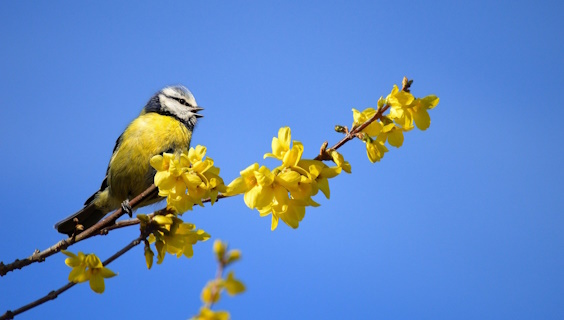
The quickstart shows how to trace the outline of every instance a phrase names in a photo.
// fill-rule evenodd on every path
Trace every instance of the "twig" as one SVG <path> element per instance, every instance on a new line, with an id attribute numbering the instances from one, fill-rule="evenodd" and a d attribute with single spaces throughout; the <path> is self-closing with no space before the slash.
<path id="1" fill-rule="evenodd" d="M 218 266 L 216 274 L 215 282 L 214 283 L 210 290 L 211 292 L 211 301 L 210 303 L 206 305 L 208 309 L 211 309 L 214 304 L 214 301 L 220 293 L 220 289 L 218 286 L 218 282 L 223 278 L 223 274 L 227 263 L 226 258 L 227 248 L 225 248 L 225 251 L 223 255 L 219 261 L 218 259 Z"/>
<path id="2" fill-rule="evenodd" d="M 361 125 L 353 127 L 350 131 L 346 130 L 345 136 L 338 142 L 335 145 L 328 149 L 324 148 L 323 147 L 326 147 L 326 141 L 321 148 L 320 154 L 313 159 L 318 160 L 331 160 L 332 158 L 330 154 L 330 151 L 336 150 L 349 141 L 353 139 L 365 128 L 373 122 L 380 119 L 383 115 L 384 112 L 388 110 L 390 106 L 386 104 L 381 108 L 379 108 L 375 115 Z"/>
<path id="3" fill-rule="evenodd" d="M 99 234 L 102 235 L 107 235 L 110 231 L 139 224 L 140 220 L 137 218 L 131 218 L 133 219 L 122 220 L 102 229 Z M 225 198 L 231 197 L 233 196 L 222 195 L 224 194 L 220 194 L 217 196 L 217 200 Z M 151 218 L 158 213 L 158 212 L 164 210 L 162 209 L 161 209 L 147 215 Z M 210 198 L 202 200 L 202 203 L 212 202 Z M 94 234 L 90 236 L 94 236 L 98 234 Z M 83 239 L 84 240 L 87 238 Z"/>
<path id="4" fill-rule="evenodd" d="M 0 315 L 0 320 L 11 319 L 15 316 L 40 305 L 48 301 L 56 299 L 59 295 L 77 284 L 73 282 L 70 282 L 58 289 L 50 292 L 47 295 L 32 302 L 13 311 L 7 310 L 1 317 Z M 101 263 L 105 266 L 109 265 L 112 262 L 140 243 L 146 238 L 150 231 L 144 230 L 138 238 L 134 240 L 126 246 L 107 259 Z"/>
<path id="5" fill-rule="evenodd" d="M 21 260 L 17 259 L 13 262 L 6 265 L 2 262 L 0 262 L 0 277 L 6 275 L 7 273 L 16 269 L 20 269 L 35 262 L 43 262 L 46 258 L 67 248 L 71 245 L 98 234 L 100 234 L 101 230 L 112 224 L 120 217 L 124 214 L 123 210 L 120 208 L 110 215 L 84 231 L 73 237 L 61 240 L 49 248 L 42 251 L 36 250 L 30 257 Z M 157 187 L 153 184 L 139 195 L 130 201 L 131 207 L 135 207 L 144 200 L 152 196 L 156 195 L 158 191 Z"/>

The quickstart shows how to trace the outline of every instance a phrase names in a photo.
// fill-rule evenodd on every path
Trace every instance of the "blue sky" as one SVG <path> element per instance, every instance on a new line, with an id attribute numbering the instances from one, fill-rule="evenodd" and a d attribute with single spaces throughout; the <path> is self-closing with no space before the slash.
<path id="1" fill-rule="evenodd" d="M 3 169 L 0 260 L 7 263 L 49 246 L 62 238 L 52 227 L 56 221 L 76 211 L 101 182 L 116 138 L 155 92 L 167 85 L 181 83 L 189 87 L 205 110 L 191 143 L 204 145 L 228 182 L 254 161 L 274 168 L 276 161 L 262 159 L 279 127 L 291 126 L 293 138 L 304 143 L 306 156 L 314 157 L 323 141 L 333 144 L 341 138 L 332 129 L 335 124 L 350 125 L 353 109 L 372 106 L 405 76 L 415 79 L 412 92 L 418 97 L 436 93 L 442 101 L 432 112 L 430 130 L 408 132 L 403 148 L 391 150 L 379 164 L 369 164 L 362 142 L 354 141 L 341 148 L 354 173 L 332 179 L 330 201 L 318 196 L 320 208 L 310 209 L 297 231 L 283 225 L 271 233 L 269 220 L 246 208 L 241 197 L 223 200 L 213 207 L 199 208 L 183 217 L 243 252 L 243 258 L 234 268 L 236 276 L 246 283 L 248 291 L 240 297 L 224 297 L 216 307 L 230 311 L 234 319 L 334 319 L 345 318 L 404 319 L 562 319 L 564 315 L 564 203 L 562 195 L 562 131 L 557 121 L 564 115 L 559 102 L 564 81 L 562 2 L 555 1 L 383 2 L 372 1 L 252 2 L 94 2 L 86 3 L 0 3 L 0 97 L 0 165 Z M 194 259 L 168 257 L 148 272 L 139 246 L 109 266 L 120 275 L 107 281 L 104 295 L 93 294 L 86 284 L 77 286 L 55 300 L 21 315 L 20 319 L 81 317 L 85 318 L 187 319 L 199 310 L 201 287 L 216 274 L 210 241 L 196 245 Z M 65 284 L 69 270 L 62 254 L 0 278 L 0 312 L 17 308 Z M 132 228 L 73 246 L 72 251 L 94 252 L 104 259 L 136 237 L 139 230 Z"/>

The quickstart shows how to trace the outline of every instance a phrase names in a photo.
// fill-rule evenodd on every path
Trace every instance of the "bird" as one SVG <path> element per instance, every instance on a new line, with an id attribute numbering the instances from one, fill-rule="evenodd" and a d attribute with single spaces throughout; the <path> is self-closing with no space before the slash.
<path id="1" fill-rule="evenodd" d="M 55 224 L 55 230 L 70 237 L 94 225 L 108 213 L 122 207 L 131 215 L 131 208 L 128 201 L 141 193 L 152 185 L 156 171 L 150 165 L 150 160 L 153 156 L 165 153 L 179 153 L 188 151 L 193 131 L 199 118 L 204 117 L 198 112 L 204 109 L 196 104 L 195 96 L 183 85 L 167 86 L 153 95 L 144 107 L 138 117 L 131 122 L 117 140 L 102 183 L 100 189 L 87 199 L 82 209 Z M 163 199 L 157 196 L 151 199 L 144 200 L 139 206 L 144 206 L 158 202 Z M 80 224 L 84 228 L 76 228 Z"/>

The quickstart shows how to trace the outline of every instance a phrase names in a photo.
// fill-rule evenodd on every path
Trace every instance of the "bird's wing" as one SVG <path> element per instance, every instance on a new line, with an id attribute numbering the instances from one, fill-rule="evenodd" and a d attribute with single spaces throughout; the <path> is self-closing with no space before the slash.
<path id="1" fill-rule="evenodd" d="M 107 182 L 109 169 L 110 168 L 110 164 L 115 156 L 116 152 L 121 144 L 123 134 L 118 137 L 118 138 L 113 149 L 111 158 L 106 171 L 106 174 L 103 180 L 99 190 L 97 191 L 93 194 L 86 200 L 84 204 L 85 206 L 91 203 L 96 197 L 98 193 L 105 190 L 108 186 L 108 180 Z"/>

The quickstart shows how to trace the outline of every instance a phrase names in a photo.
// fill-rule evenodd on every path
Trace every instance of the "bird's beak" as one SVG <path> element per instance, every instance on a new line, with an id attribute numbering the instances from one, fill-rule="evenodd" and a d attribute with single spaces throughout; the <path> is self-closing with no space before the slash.
<path id="1" fill-rule="evenodd" d="M 196 112 L 201 111 L 205 109 L 199 106 L 196 106 L 191 109 L 192 112 L 194 112 L 194 116 L 198 118 L 202 118 L 204 116 Z"/>

